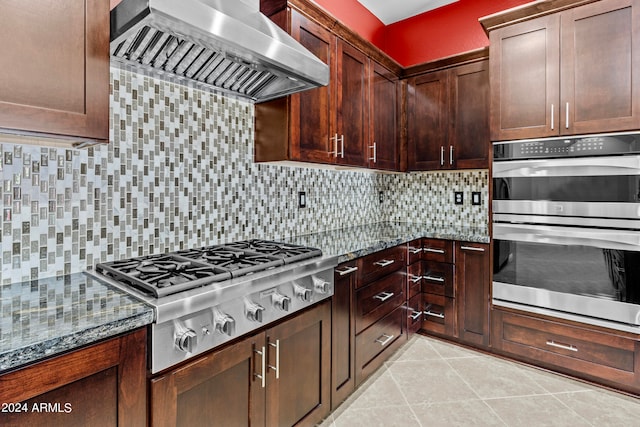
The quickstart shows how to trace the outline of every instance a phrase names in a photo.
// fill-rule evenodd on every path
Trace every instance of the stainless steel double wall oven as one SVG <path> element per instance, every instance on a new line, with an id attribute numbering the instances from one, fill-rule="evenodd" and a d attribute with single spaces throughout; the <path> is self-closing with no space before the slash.
<path id="1" fill-rule="evenodd" d="M 494 143 L 493 182 L 493 229 L 494 261 L 493 292 L 494 304 L 522 309 L 619 329 L 637 331 L 640 326 L 640 134 L 609 134 L 579 137 Z"/>

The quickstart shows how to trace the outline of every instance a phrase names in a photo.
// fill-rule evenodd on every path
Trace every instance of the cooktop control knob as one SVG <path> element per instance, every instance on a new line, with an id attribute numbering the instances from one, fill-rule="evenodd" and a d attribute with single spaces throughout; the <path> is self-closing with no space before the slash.
<path id="1" fill-rule="evenodd" d="M 183 352 L 193 353 L 197 345 L 197 336 L 196 332 L 191 329 L 188 329 L 178 335 L 176 339 L 176 344 L 180 350 L 185 351 Z"/>
<path id="2" fill-rule="evenodd" d="M 272 302 L 274 306 L 275 307 L 280 310 L 285 311 L 289 311 L 290 304 L 291 302 L 291 298 L 285 295 L 276 292 L 272 294 Z"/>
<path id="3" fill-rule="evenodd" d="M 258 304 L 250 301 L 248 301 L 245 306 L 245 310 L 247 319 L 257 322 L 261 323 L 263 319 L 263 313 L 265 308 Z"/>
<path id="4" fill-rule="evenodd" d="M 316 292 L 320 294 L 325 294 L 329 292 L 330 284 L 329 282 L 325 281 L 321 278 L 313 277 L 314 288 L 315 292 Z"/>
<path id="5" fill-rule="evenodd" d="M 311 297 L 313 292 L 312 290 L 300 285 L 294 283 L 294 294 L 301 300 L 305 302 L 307 302 L 311 301 Z"/>
<path id="6" fill-rule="evenodd" d="M 217 332 L 218 331 L 229 336 L 233 336 L 235 333 L 235 320 L 230 316 L 215 309 L 214 314 L 214 321 Z"/>

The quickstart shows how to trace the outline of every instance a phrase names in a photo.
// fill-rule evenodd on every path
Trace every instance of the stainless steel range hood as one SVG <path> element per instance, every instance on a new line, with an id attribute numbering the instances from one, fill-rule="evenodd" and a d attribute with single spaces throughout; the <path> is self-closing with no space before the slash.
<path id="1" fill-rule="evenodd" d="M 328 66 L 321 61 L 255 8 L 239 0 L 124 0 L 111 11 L 111 60 L 153 76 L 199 86 L 211 87 L 260 102 L 328 84 L 329 80 Z"/>

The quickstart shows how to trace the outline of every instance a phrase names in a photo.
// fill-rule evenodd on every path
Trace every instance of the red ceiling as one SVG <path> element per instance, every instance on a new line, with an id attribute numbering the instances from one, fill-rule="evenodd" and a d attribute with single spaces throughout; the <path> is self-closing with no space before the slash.
<path id="1" fill-rule="evenodd" d="M 459 0 L 455 3 L 390 25 L 386 27 L 356 0 L 314 0 L 339 20 L 382 49 L 404 66 L 409 66 L 487 46 L 489 40 L 478 22 L 478 18 L 530 2 L 532 0 Z"/>

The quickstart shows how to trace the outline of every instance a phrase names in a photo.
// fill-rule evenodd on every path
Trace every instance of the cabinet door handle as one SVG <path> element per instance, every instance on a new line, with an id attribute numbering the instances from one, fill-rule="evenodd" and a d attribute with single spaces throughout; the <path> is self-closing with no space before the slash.
<path id="1" fill-rule="evenodd" d="M 460 247 L 462 250 L 466 250 L 480 252 L 485 252 L 485 250 L 486 249 L 482 248 L 467 246 L 462 246 Z"/>
<path id="2" fill-rule="evenodd" d="M 557 343 L 553 340 L 549 340 L 545 342 L 547 345 L 558 348 L 571 351 L 578 352 L 578 348 L 572 345 L 563 344 Z"/>
<path id="3" fill-rule="evenodd" d="M 444 146 L 441 146 L 440 157 L 440 165 L 443 166 L 444 164 Z"/>
<path id="4" fill-rule="evenodd" d="M 269 346 L 274 347 L 276 350 L 276 359 L 275 366 L 269 365 L 267 366 L 271 369 L 274 370 L 276 375 L 276 379 L 279 379 L 280 366 L 279 343 L 279 339 L 277 339 L 275 343 L 275 345 L 273 342 L 269 342 Z"/>
<path id="5" fill-rule="evenodd" d="M 408 252 L 412 254 L 417 254 L 421 252 L 422 252 L 422 248 L 416 248 L 409 246 L 408 248 Z"/>
<path id="6" fill-rule="evenodd" d="M 254 372 L 254 376 L 259 379 L 261 380 L 261 384 L 262 388 L 266 388 L 266 351 L 265 346 L 261 346 L 261 350 L 255 350 L 254 348 L 254 353 L 260 355 L 261 357 L 261 374 L 258 374 Z"/>
<path id="7" fill-rule="evenodd" d="M 449 164 L 452 165 L 453 165 L 453 152 L 454 148 L 453 145 L 450 145 L 449 150 L 449 154 L 450 160 Z"/>
<path id="8" fill-rule="evenodd" d="M 551 114 L 550 112 L 551 118 L 551 130 L 554 130 L 555 125 L 554 120 L 554 104 L 551 104 Z"/>
<path id="9" fill-rule="evenodd" d="M 381 300 L 379 301 L 383 302 L 389 299 L 394 296 L 394 293 L 392 292 L 383 292 L 379 294 L 374 296 L 373 298 L 376 299 Z"/>
<path id="10" fill-rule="evenodd" d="M 330 141 L 334 141 L 334 145 L 335 149 L 334 150 L 329 152 L 329 155 L 332 155 L 337 158 L 338 154 L 338 135 L 336 132 L 333 137 L 330 138 Z"/>
<path id="11" fill-rule="evenodd" d="M 417 320 L 421 317 L 422 313 L 421 311 L 416 311 L 414 310 L 412 314 L 409 316 L 412 320 L 416 321 Z"/>
<path id="12" fill-rule="evenodd" d="M 345 276 L 346 275 L 354 272 L 358 270 L 358 267 L 356 266 L 352 266 L 354 267 L 348 267 L 344 270 L 340 270 L 336 269 L 335 271 L 341 276 Z"/>
<path id="13" fill-rule="evenodd" d="M 445 250 L 440 249 L 428 248 L 424 248 L 423 251 L 428 252 L 442 254 L 446 253 L 445 252 Z"/>
<path id="14" fill-rule="evenodd" d="M 569 102 L 567 102 L 566 105 L 566 114 L 565 119 L 566 125 L 566 129 L 569 129 Z"/>
<path id="15" fill-rule="evenodd" d="M 418 276 L 410 274 L 409 277 L 409 281 L 413 282 L 411 283 L 416 283 L 422 280 L 422 276 Z"/>
<path id="16" fill-rule="evenodd" d="M 377 144 L 375 141 L 372 146 L 369 146 L 369 148 L 373 150 L 373 157 L 371 157 L 368 159 L 374 162 L 372 163 L 376 163 L 377 161 Z"/>
<path id="17" fill-rule="evenodd" d="M 344 135 L 341 135 L 340 139 L 341 143 L 341 158 L 344 159 Z"/>
<path id="18" fill-rule="evenodd" d="M 441 283 L 445 282 L 445 279 L 443 277 L 433 276 L 427 275 L 429 276 L 423 276 L 423 278 L 430 281 L 441 282 Z"/>
<path id="19" fill-rule="evenodd" d="M 381 267 L 385 267 L 390 265 L 394 263 L 396 261 L 394 260 L 383 260 L 375 262 L 373 264 Z"/>
<path id="20" fill-rule="evenodd" d="M 382 336 L 375 340 L 375 342 L 380 343 L 383 347 L 391 341 L 394 337 L 394 335 L 389 335 L 383 334 Z"/>
<path id="21" fill-rule="evenodd" d="M 440 313 L 436 313 L 429 310 L 425 310 L 424 313 L 427 316 L 429 316 L 443 319 L 445 318 L 444 314 Z"/>

